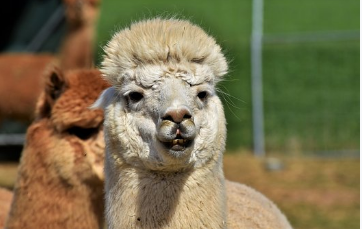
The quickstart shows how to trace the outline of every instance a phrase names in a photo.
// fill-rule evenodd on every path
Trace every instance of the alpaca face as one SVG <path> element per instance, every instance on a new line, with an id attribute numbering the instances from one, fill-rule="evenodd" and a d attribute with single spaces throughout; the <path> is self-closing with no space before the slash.
<path id="1" fill-rule="evenodd" d="M 100 72 L 96 70 L 81 70 L 69 72 L 64 74 L 55 68 L 46 78 L 45 91 L 38 102 L 37 119 L 29 128 L 28 135 L 33 145 L 37 145 L 41 152 L 48 154 L 45 156 L 51 165 L 50 168 L 56 168 L 55 171 L 63 180 L 71 184 L 79 184 L 79 182 L 92 182 L 100 184 L 103 181 L 104 139 L 102 128 L 103 114 L 102 110 L 90 110 L 89 107 L 103 90 L 109 86 L 105 81 L 101 79 Z"/>
<path id="2" fill-rule="evenodd" d="M 215 93 L 215 85 L 227 71 L 227 64 L 220 47 L 211 36 L 207 35 L 201 28 L 186 21 L 174 19 L 165 20 L 157 18 L 136 23 L 114 35 L 105 48 L 105 54 L 101 70 L 105 79 L 113 86 L 104 93 L 95 105 L 105 108 L 105 128 L 107 151 L 114 157 L 130 165 L 153 170 L 176 170 L 203 166 L 207 161 L 216 160 L 217 154 L 223 152 L 225 141 L 225 122 L 222 105 Z"/>
<path id="3" fill-rule="evenodd" d="M 153 170 L 176 170 L 194 167 L 199 167 L 216 156 L 216 152 L 223 152 L 225 137 L 225 120 L 221 103 L 215 92 L 215 86 L 209 67 L 195 64 L 193 70 L 185 68 L 179 68 L 167 66 L 148 66 L 128 72 L 122 83 L 109 89 L 103 94 L 98 102 L 108 103 L 105 107 L 106 113 L 105 130 L 107 138 L 111 139 L 112 152 L 117 152 L 117 156 L 121 158 L 131 165 L 146 167 Z"/>

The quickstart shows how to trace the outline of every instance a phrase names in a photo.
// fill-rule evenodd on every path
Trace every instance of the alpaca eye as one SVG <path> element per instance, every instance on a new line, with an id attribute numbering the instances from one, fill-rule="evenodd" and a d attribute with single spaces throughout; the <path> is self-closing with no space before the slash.
<path id="1" fill-rule="evenodd" d="M 202 91 L 198 93 L 197 96 L 201 101 L 202 99 L 202 101 L 206 99 L 208 94 L 206 91 Z"/>
<path id="2" fill-rule="evenodd" d="M 138 92 L 132 92 L 128 94 L 128 96 L 129 100 L 133 102 L 134 103 L 138 102 L 143 99 L 143 94 L 142 94 Z"/>
<path id="3" fill-rule="evenodd" d="M 68 134 L 73 135 L 77 137 L 82 140 L 87 140 L 91 138 L 91 137 L 95 135 L 99 132 L 99 128 L 85 128 L 74 126 L 67 130 Z"/>

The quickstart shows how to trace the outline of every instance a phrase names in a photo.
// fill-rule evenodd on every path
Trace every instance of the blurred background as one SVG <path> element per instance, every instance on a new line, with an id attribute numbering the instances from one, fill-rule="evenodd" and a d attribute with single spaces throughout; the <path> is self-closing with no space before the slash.
<path id="1" fill-rule="evenodd" d="M 220 96 L 224 104 L 228 125 L 228 135 L 224 169 L 227 178 L 248 184 L 264 193 L 278 204 L 288 217 L 295 228 L 359 228 L 359 195 L 360 109 L 359 104 L 360 60 L 359 1 L 355 0 L 269 0 L 258 6 L 253 0 L 196 1 L 152 0 L 117 1 L 113 0 L 87 0 L 91 6 L 81 19 L 96 26 L 90 43 L 80 43 L 80 47 L 88 44 L 93 51 L 95 67 L 99 66 L 103 54 L 102 48 L 115 32 L 139 20 L 157 16 L 187 19 L 200 26 L 217 40 L 227 57 L 231 71 L 219 86 Z M 1 56 L 14 52 L 38 55 L 36 64 L 32 64 L 35 59 L 13 62 L 14 67 L 8 70 L 9 64 L 0 57 L 0 116 L 0 175 L 3 186 L 11 188 L 22 146 L 26 129 L 32 119 L 8 111 L 6 107 L 13 99 L 12 93 L 26 92 L 37 96 L 36 87 L 25 82 L 37 81 L 45 65 L 57 58 L 66 63 L 67 55 L 66 47 L 79 23 L 74 15 L 79 11 L 79 1 L 63 0 L 20 0 L 6 3 L 0 10 L 3 33 L 0 37 Z M 39 66 L 29 79 L 14 80 L 19 74 L 21 66 L 27 71 L 33 66 Z M 255 71 L 261 73 L 260 88 L 252 84 Z M 252 68 L 252 57 L 258 57 L 258 51 L 261 55 L 256 70 Z M 259 51 L 251 48 L 255 38 L 260 38 Z M 256 115 L 254 95 L 258 95 L 257 99 L 262 108 Z M 255 157 L 255 144 L 262 148 L 262 153 Z M 100 10 L 99 18 L 94 16 L 94 11 Z M 34 105 L 26 112 L 32 113 Z M 85 63 L 77 66 L 90 66 Z M 65 63 L 64 68 L 71 68 Z M 261 138 L 256 137 L 256 130 Z M 33 103 L 26 100 L 25 104 Z M 259 6 L 260 11 L 254 10 Z"/>

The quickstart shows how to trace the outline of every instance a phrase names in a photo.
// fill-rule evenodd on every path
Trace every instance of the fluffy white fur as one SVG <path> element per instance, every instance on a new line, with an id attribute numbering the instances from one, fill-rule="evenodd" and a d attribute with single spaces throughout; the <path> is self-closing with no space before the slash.
<path id="1" fill-rule="evenodd" d="M 171 20 L 154 19 L 143 21 L 136 23 L 114 35 L 110 42 L 106 45 L 104 60 L 102 64 L 102 70 L 104 77 L 115 85 L 122 83 L 122 79 L 132 77 L 128 71 L 146 66 L 162 66 L 167 68 L 172 67 L 175 69 L 187 71 L 184 73 L 190 73 L 190 69 L 196 75 L 196 71 L 209 71 L 212 75 L 207 75 L 203 74 L 202 78 L 194 77 L 197 83 L 203 82 L 203 78 L 206 77 L 211 80 L 215 77 L 221 77 L 227 73 L 227 63 L 219 45 L 217 45 L 214 39 L 206 34 L 200 27 L 191 24 L 187 21 L 179 20 Z M 196 69 L 195 66 L 202 67 Z"/>
<path id="2" fill-rule="evenodd" d="M 167 20 L 153 19 L 133 24 L 129 29 L 125 29 L 114 35 L 105 48 L 105 55 L 101 70 L 104 77 L 113 85 L 100 96 L 94 107 L 103 107 L 105 111 L 105 124 L 106 156 L 105 162 L 106 216 L 108 228 L 148 228 L 152 229 L 171 228 L 227 228 L 227 213 L 225 183 L 222 167 L 222 155 L 224 151 L 226 135 L 226 124 L 222 105 L 215 91 L 215 84 L 227 71 L 227 64 L 219 45 L 200 28 L 185 21 L 173 19 Z M 278 211 L 270 211 L 274 221 L 283 222 L 279 228 L 289 228 L 284 216 Z M 240 221 L 249 221 L 255 215 L 241 215 Z M 244 214 L 248 205 L 244 198 L 239 198 L 237 203 L 245 202 Z M 235 185 L 228 183 L 231 193 L 238 193 L 233 189 Z M 231 224 L 240 228 L 251 224 Z M 250 189 L 239 186 L 245 193 L 250 193 Z M 266 219 L 262 212 L 258 218 Z M 274 205 L 269 200 L 267 208 Z M 181 142 L 186 141 L 185 145 L 177 140 L 182 137 Z"/>

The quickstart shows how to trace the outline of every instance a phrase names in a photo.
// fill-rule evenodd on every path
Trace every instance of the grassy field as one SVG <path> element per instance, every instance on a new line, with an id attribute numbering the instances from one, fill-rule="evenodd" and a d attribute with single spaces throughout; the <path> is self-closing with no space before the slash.
<path id="1" fill-rule="evenodd" d="M 355 229 L 359 228 L 359 217 L 360 213 L 359 190 L 360 192 L 359 171 L 360 166 L 358 160 L 332 160 L 312 159 L 293 157 L 280 157 L 284 165 L 284 170 L 271 172 L 266 170 L 264 162 L 253 157 L 246 153 L 231 152 L 225 155 L 224 162 L 224 166 L 225 176 L 230 180 L 237 181 L 248 185 L 260 191 L 276 203 L 287 216 L 295 229 Z M 15 181 L 16 175 L 17 163 L 3 163 L 0 163 L 0 187 L 4 187 L 11 188 Z"/>
<path id="2" fill-rule="evenodd" d="M 338 149 L 359 149 L 359 143 L 359 89 L 359 42 L 331 42 L 291 45 L 266 45 L 264 53 L 265 62 L 264 67 L 264 94 L 266 145 L 268 150 L 280 150 L 284 144 L 284 151 L 299 151 L 303 150 L 318 151 Z"/>
<path id="3" fill-rule="evenodd" d="M 353 39 L 344 41 L 283 44 L 264 44 L 264 97 L 266 142 L 267 150 L 283 152 L 298 150 L 302 152 L 313 151 L 350 149 L 354 150 L 359 148 L 359 86 L 359 39 Z M 252 142 L 251 119 L 250 62 L 251 0 L 227 0 L 222 2 L 202 0 L 198 1 L 184 0 L 185 1 L 161 0 L 147 1 L 143 0 L 125 1 L 108 0 L 102 3 L 102 11 L 98 28 L 98 52 L 97 59 L 99 64 L 102 52 L 101 48 L 114 32 L 129 25 L 133 21 L 160 15 L 165 17 L 172 16 L 189 19 L 202 27 L 216 38 L 223 48 L 230 63 L 230 74 L 218 87 L 231 95 L 223 97 L 228 124 L 228 149 L 235 149 L 240 147 L 251 148 Z M 266 35 L 329 31 L 359 31 L 359 1 L 319 0 L 293 1 L 287 0 L 267 0 L 265 4 L 264 29 Z"/>

